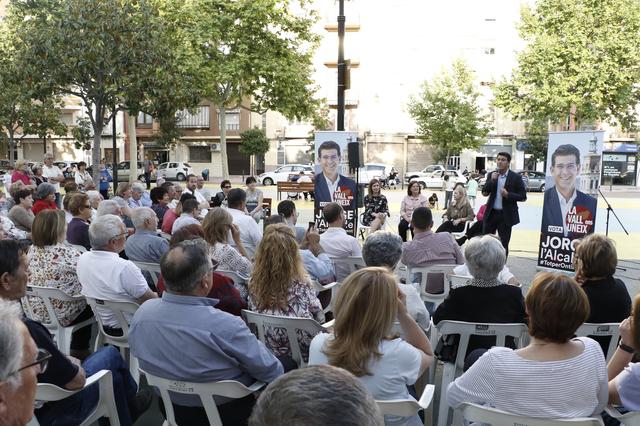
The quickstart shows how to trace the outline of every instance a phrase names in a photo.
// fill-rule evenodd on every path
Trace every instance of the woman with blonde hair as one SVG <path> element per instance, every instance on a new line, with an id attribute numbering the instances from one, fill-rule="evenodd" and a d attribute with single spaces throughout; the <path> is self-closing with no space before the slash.
<path id="1" fill-rule="evenodd" d="M 436 232 L 462 232 L 465 228 L 465 223 L 473 221 L 475 214 L 472 206 L 468 199 L 466 191 L 462 185 L 458 185 L 453 191 L 453 201 L 449 204 L 445 213 L 442 217 L 444 222 L 437 228 Z"/>
<path id="2" fill-rule="evenodd" d="M 335 325 L 333 334 L 319 334 L 311 342 L 309 364 L 328 364 L 345 369 L 359 378 L 377 400 L 405 399 L 410 398 L 407 386 L 413 385 L 419 377 L 433 361 L 433 353 L 429 340 L 407 311 L 404 293 L 399 290 L 393 275 L 387 268 L 375 267 L 367 267 L 352 273 L 343 283 L 338 293 L 334 311 L 335 315 Z M 385 425 L 421 425 L 418 416 L 407 418 L 392 416 L 385 416 Z M 404 336 L 404 340 L 393 334 L 392 328 L 397 319 Z"/>
<path id="3" fill-rule="evenodd" d="M 303 318 L 312 318 L 319 322 L 324 322 L 324 313 L 303 264 L 294 234 L 290 227 L 281 223 L 270 225 L 266 228 L 263 238 L 256 249 L 254 269 L 249 284 L 249 309 L 256 312 L 272 315 Z M 283 328 L 266 328 L 265 333 L 267 347 L 277 356 L 292 355 L 286 332 Z M 306 358 L 309 344 L 313 336 L 298 334 L 303 354 Z"/>
<path id="4" fill-rule="evenodd" d="M 218 270 L 222 271 L 232 271 L 247 279 L 250 276 L 252 268 L 252 264 L 248 257 L 245 249 L 240 238 L 240 232 L 237 226 L 233 223 L 233 219 L 231 215 L 225 208 L 218 207 L 209 210 L 203 221 L 203 227 L 206 240 L 210 248 L 210 255 L 218 264 Z M 243 283 L 236 283 L 236 287 L 245 301 L 248 299 L 248 292 L 247 285 Z M 228 243 L 229 237 L 230 233 L 234 242 L 235 248 Z"/>

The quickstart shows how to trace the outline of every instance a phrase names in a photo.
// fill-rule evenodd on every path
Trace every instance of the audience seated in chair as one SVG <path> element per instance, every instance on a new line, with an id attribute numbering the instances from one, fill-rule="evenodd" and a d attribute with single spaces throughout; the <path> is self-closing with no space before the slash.
<path id="1" fill-rule="evenodd" d="M 169 242 L 164 238 L 158 235 L 157 227 L 158 221 L 156 214 L 151 208 L 145 207 L 140 207 L 133 210 L 131 218 L 135 229 L 135 233 L 127 238 L 125 245 L 125 251 L 129 260 L 136 261 L 154 263 L 159 263 L 160 258 L 169 249 Z"/>
<path id="2" fill-rule="evenodd" d="M 167 189 L 164 185 L 162 185 L 151 189 L 150 193 L 150 197 L 152 202 L 151 208 L 157 216 L 158 222 L 158 229 L 162 228 L 163 219 L 166 212 L 170 209 L 168 205 L 171 201 L 171 197 Z M 174 185 L 171 185 L 172 190 Z"/>
<path id="3" fill-rule="evenodd" d="M 286 224 L 275 224 L 267 226 L 264 236 L 257 249 L 254 269 L 249 284 L 249 309 L 262 314 L 314 319 L 320 323 L 324 322 L 324 312 L 302 262 L 294 234 Z M 272 352 L 278 356 L 291 356 L 291 350 L 286 332 L 282 329 L 273 327 L 265 331 L 267 345 Z M 304 358 L 307 354 L 309 343 L 313 337 L 303 333 L 299 339 Z"/>
<path id="4" fill-rule="evenodd" d="M 28 252 L 29 266 L 29 284 L 35 286 L 57 288 L 72 297 L 80 296 L 82 288 L 76 273 L 77 264 L 80 254 L 75 248 L 63 243 L 67 226 L 63 212 L 59 210 L 46 210 L 39 213 L 34 222 L 32 238 L 33 243 Z M 93 317 L 91 309 L 83 298 L 83 301 L 73 302 L 52 301 L 57 318 L 61 325 L 67 326 L 81 322 Z M 73 333 L 71 344 L 71 354 L 79 358 L 85 358 L 88 354 L 91 335 L 91 327 L 85 327 Z M 36 316 L 33 320 L 46 323 L 50 322 L 46 307 L 40 298 L 29 298 L 28 302 Z"/>
<path id="5" fill-rule="evenodd" d="M 505 251 L 499 240 L 488 235 L 481 237 L 477 237 L 469 241 L 465 248 L 466 263 L 473 278 L 465 286 L 450 290 L 449 296 L 437 307 L 433 317 L 435 325 L 444 320 L 451 320 L 480 323 L 526 323 L 526 316 L 523 296 L 520 288 L 502 283 L 497 278 L 506 261 Z M 468 353 L 477 348 L 490 348 L 495 342 L 495 337 L 471 336 L 469 343 Z M 514 347 L 515 343 L 509 338 L 509 346 Z"/>
<path id="6" fill-rule="evenodd" d="M 467 197 L 466 190 L 461 186 L 457 186 L 453 192 L 453 201 L 448 206 L 442 217 L 444 222 L 436 229 L 436 233 L 445 232 L 460 232 L 464 231 L 466 223 L 473 221 L 475 215 L 472 207 Z"/>
<path id="7" fill-rule="evenodd" d="M 433 225 L 432 211 L 426 207 L 419 207 L 414 210 L 411 219 L 411 224 L 414 231 L 414 237 L 412 241 L 403 243 L 402 263 L 408 267 L 421 267 L 444 264 L 457 264 L 459 265 L 464 263 L 464 257 L 459 247 L 450 233 L 435 233 L 431 230 Z"/>
<path id="8" fill-rule="evenodd" d="M 580 240 L 576 248 L 574 259 L 576 274 L 576 280 L 580 283 L 588 298 L 590 307 L 590 313 L 586 323 L 619 323 L 628 317 L 631 312 L 631 300 L 625 284 L 620 279 L 614 278 L 617 264 L 617 253 L 613 240 L 601 234 L 590 234 Z M 593 338 L 599 343 L 606 355 L 611 337 L 594 336 Z"/>
<path id="9" fill-rule="evenodd" d="M 262 230 L 251 216 L 246 214 L 246 202 L 247 196 L 245 191 L 239 188 L 236 188 L 229 191 L 227 198 L 228 206 L 228 211 L 231 215 L 234 223 L 237 227 L 240 233 L 240 238 L 249 258 L 253 258 L 256 249 L 262 238 Z M 230 244 L 235 247 L 235 241 Z"/>
<path id="10" fill-rule="evenodd" d="M 609 384 L 608 386 L 609 404 L 616 406 L 622 405 L 626 410 L 633 411 L 640 411 L 640 363 L 632 361 L 634 354 L 640 352 L 640 295 L 637 295 L 634 300 L 633 311 L 632 315 L 622 321 L 619 328 L 621 339 L 617 349 L 608 365 L 608 374 Z"/>
<path id="11" fill-rule="evenodd" d="M 386 197 L 381 192 L 381 184 L 379 180 L 374 178 L 368 183 L 368 192 L 364 199 L 364 211 L 362 217 L 362 225 L 370 227 L 370 232 L 373 233 L 380 229 L 384 224 L 387 217 L 390 216 Z"/>
<path id="12" fill-rule="evenodd" d="M 372 395 L 357 378 L 344 369 L 326 365 L 318 365 L 287 373 L 274 381 L 262 392 L 256 403 L 249 421 L 249 426 L 298 426 L 303 424 L 309 426 L 343 425 L 384 426 L 383 417 Z"/>
<path id="13" fill-rule="evenodd" d="M 81 389 L 84 385 L 87 377 L 103 369 L 111 370 L 113 377 L 114 393 L 121 425 L 131 426 L 137 417 L 146 410 L 151 402 L 151 393 L 147 390 L 136 395 L 137 387 L 124 360 L 116 349 L 112 347 L 103 348 L 91 355 L 81 363 L 78 359 L 62 354 L 56 346 L 47 329 L 40 323 L 30 319 L 22 318 L 39 350 L 44 350 L 50 354 L 47 370 L 38 374 L 38 381 L 42 383 L 50 383 L 69 390 Z M 11 241 L 0 241 L 0 299 L 18 301 L 25 293 L 27 281 L 27 256 L 18 243 Z M 54 419 L 60 424 L 79 424 L 94 408 L 98 400 L 98 387 L 89 387 L 64 400 L 47 403 L 35 412 L 40 424 L 45 425 L 53 424 Z M 34 356 L 26 365 L 33 362 Z"/>
<path id="14" fill-rule="evenodd" d="M 198 202 L 195 198 L 191 198 L 186 200 L 181 200 L 182 210 L 180 215 L 174 222 L 171 229 L 171 234 L 172 234 L 182 227 L 191 224 L 200 224 L 200 221 L 198 219 L 200 215 L 200 208 Z"/>
<path id="15" fill-rule="evenodd" d="M 29 334 L 27 329 L 20 319 L 21 315 L 21 309 L 17 303 L 0 299 L 0 359 L 0 425 L 25 425 L 32 419 L 34 410 L 34 402 L 37 384 L 37 375 L 43 372 L 43 365 L 46 354 L 39 352 L 35 343 Z"/>
<path id="16" fill-rule="evenodd" d="M 379 231 L 369 236 L 365 241 L 362 252 L 363 258 L 367 266 L 375 266 L 388 268 L 390 272 L 394 271 L 402 255 L 402 239 L 395 233 Z M 406 300 L 407 311 L 423 330 L 428 330 L 430 326 L 430 316 L 420 296 L 419 289 L 412 284 L 403 284 L 397 281 L 396 283 L 399 289 L 404 293 Z"/>
<path id="17" fill-rule="evenodd" d="M 130 261 L 120 258 L 118 254 L 124 250 L 127 231 L 121 219 L 114 215 L 104 215 L 97 218 L 91 225 L 89 229 L 92 250 L 81 255 L 78 261 L 77 268 L 78 279 L 82 285 L 82 294 L 89 297 L 114 301 L 128 301 L 140 304 L 158 296 L 149 287 L 146 280 L 137 266 Z M 109 309 L 100 308 L 97 313 L 101 316 L 107 334 L 118 335 L 122 333 L 117 320 Z"/>
<path id="18" fill-rule="evenodd" d="M 324 220 L 328 223 L 328 227 L 324 233 L 320 235 L 320 244 L 326 253 L 332 257 L 338 258 L 353 257 L 361 257 L 361 248 L 356 238 L 347 234 L 343 227 L 346 220 L 344 209 L 338 204 L 333 202 L 326 204 L 323 208 Z M 348 265 L 336 265 L 336 280 L 341 282 L 349 275 L 350 271 Z"/>
<path id="19" fill-rule="evenodd" d="M 200 239 L 179 242 L 162 257 L 160 264 L 166 288 L 161 300 L 154 300 L 144 303 L 135 314 L 130 328 L 129 341 L 133 355 L 138 358 L 141 369 L 159 377 L 196 382 L 210 382 L 224 380 L 236 380 L 248 385 L 257 380 L 269 383 L 283 373 L 282 365 L 250 331 L 242 319 L 215 308 L 216 301 L 207 297 L 212 287 L 211 273 L 214 266 L 210 258 L 206 242 Z M 208 424 L 200 399 L 189 395 L 175 394 L 173 400 L 177 420 L 179 424 L 190 425 Z M 243 424 L 249 415 L 254 401 L 253 396 L 231 401 L 215 397 L 224 424 Z"/>
<path id="20" fill-rule="evenodd" d="M 520 287 L 522 285 L 516 276 L 512 273 L 506 264 L 505 264 L 502 269 L 499 273 L 497 279 L 500 282 Z M 466 263 L 465 264 L 459 265 L 453 268 L 453 273 L 456 275 L 467 277 L 471 280 L 473 278 Z M 497 239 L 498 237 L 492 233 L 487 235 Z"/>
<path id="21" fill-rule="evenodd" d="M 15 225 L 19 229 L 25 232 L 31 232 L 32 225 L 34 218 L 34 214 L 31 210 L 33 204 L 32 191 L 25 189 L 16 191 L 13 195 L 13 198 L 16 204 L 8 211 L 8 217 Z"/>
<path id="22" fill-rule="evenodd" d="M 338 293 L 335 305 L 335 325 L 333 334 L 319 334 L 311 341 L 309 365 L 327 364 L 346 369 L 360 379 L 377 400 L 406 399 L 410 398 L 408 389 L 429 366 L 433 361 L 433 353 L 428 338 L 407 312 L 404 294 L 398 290 L 395 277 L 386 268 L 368 267 L 352 273 L 343 283 Z M 418 417 L 404 418 L 392 416 L 385 416 L 385 424 L 422 425 Z M 392 337 L 392 328 L 396 319 L 400 324 L 405 340 Z"/>
<path id="23" fill-rule="evenodd" d="M 294 202 L 290 200 L 284 200 L 278 203 L 277 210 L 278 215 L 282 216 L 286 224 L 292 228 L 296 237 L 297 242 L 301 243 L 305 235 L 306 230 L 304 227 L 296 226 L 298 217 L 299 215 Z"/>
<path id="24" fill-rule="evenodd" d="M 574 280 L 566 275 L 551 273 L 540 273 L 535 278 L 526 298 L 526 306 L 529 317 L 530 345 L 517 350 L 501 347 L 494 347 L 486 352 L 461 376 L 448 386 L 447 399 L 450 406 L 454 407 L 463 402 L 485 404 L 510 413 L 532 417 L 558 419 L 598 415 L 607 404 L 607 377 L 605 360 L 597 342 L 587 337 L 572 338 L 578 327 L 588 318 L 589 308 L 587 297 Z"/>
<path id="25" fill-rule="evenodd" d="M 69 211 L 72 215 L 72 219 L 68 224 L 66 235 L 66 240 L 71 244 L 82 246 L 87 250 L 91 249 L 88 232 L 89 226 L 89 222 L 92 217 L 92 211 L 88 196 L 84 193 L 77 192 L 71 195 L 69 200 L 68 207 Z"/>

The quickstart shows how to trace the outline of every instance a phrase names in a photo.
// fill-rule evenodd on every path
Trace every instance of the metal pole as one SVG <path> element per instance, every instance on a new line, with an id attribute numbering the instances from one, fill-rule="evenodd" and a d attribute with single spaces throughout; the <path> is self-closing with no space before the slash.
<path id="1" fill-rule="evenodd" d="M 114 106 L 114 112 L 112 120 L 112 151 L 113 167 L 112 172 L 113 170 L 113 175 L 114 195 L 116 190 L 118 182 L 117 171 L 117 148 L 116 125 L 116 117 L 117 115 L 116 110 L 116 106 Z M 105 165 L 106 168 L 106 162 Z"/>
<path id="2" fill-rule="evenodd" d="M 345 23 L 344 8 L 344 0 L 339 0 L 338 32 L 339 41 L 338 60 L 337 68 L 338 70 L 338 82 L 337 105 L 337 131 L 345 131 L 344 121 L 345 115 L 345 72 L 344 49 Z"/>

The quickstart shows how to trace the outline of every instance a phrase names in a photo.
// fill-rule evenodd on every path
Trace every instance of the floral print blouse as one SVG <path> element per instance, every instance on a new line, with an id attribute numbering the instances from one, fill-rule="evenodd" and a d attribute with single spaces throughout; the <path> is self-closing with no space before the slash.
<path id="1" fill-rule="evenodd" d="M 364 198 L 364 207 L 365 209 L 362 218 L 362 225 L 369 226 L 374 219 L 374 214 L 383 213 L 389 215 L 387 198 L 383 195 L 375 196 L 366 195 Z"/>
<path id="2" fill-rule="evenodd" d="M 251 275 L 252 267 L 251 261 L 243 256 L 233 247 L 228 244 L 217 243 L 213 246 L 210 245 L 210 255 L 214 260 L 218 262 L 218 270 L 223 273 L 223 271 L 232 271 L 243 277 L 248 277 Z M 246 282 L 244 283 L 234 283 L 244 301 L 247 301 L 248 297 L 248 291 Z"/>
<path id="3" fill-rule="evenodd" d="M 258 310 L 250 293 L 249 298 L 249 309 L 262 314 L 302 318 L 311 318 L 323 324 L 325 319 L 322 307 L 311 284 L 307 281 L 300 281 L 294 280 L 288 290 L 287 305 L 286 309 L 274 308 L 263 310 Z M 277 356 L 291 355 L 292 354 L 285 328 L 275 327 L 265 327 L 265 336 L 266 346 Z M 308 359 L 308 352 L 310 343 L 314 336 L 301 330 L 296 330 L 301 351 L 304 359 Z"/>
<path id="4" fill-rule="evenodd" d="M 28 255 L 29 262 L 28 267 L 28 283 L 32 285 L 56 288 L 71 296 L 77 296 L 81 294 L 81 286 L 76 273 L 77 261 L 81 253 L 69 245 L 62 243 L 53 245 L 43 247 L 31 246 Z M 86 301 L 64 302 L 52 299 L 54 310 L 59 321 L 64 326 L 69 326 L 87 306 Z M 34 320 L 45 323 L 51 322 L 45 306 L 40 298 L 32 297 L 27 297 L 32 307 L 35 316 Z M 26 303 L 23 297 L 22 304 L 26 312 Z"/>

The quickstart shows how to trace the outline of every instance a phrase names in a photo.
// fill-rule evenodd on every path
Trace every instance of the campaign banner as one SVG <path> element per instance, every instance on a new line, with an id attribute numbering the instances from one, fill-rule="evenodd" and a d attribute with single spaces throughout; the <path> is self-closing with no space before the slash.
<path id="1" fill-rule="evenodd" d="M 547 166 L 540 240 L 538 255 L 538 266 L 546 268 L 568 271 L 574 271 L 574 256 L 576 243 L 582 238 L 594 231 L 596 218 L 598 189 L 600 185 L 600 174 L 604 131 L 588 132 L 550 132 L 547 155 Z"/>
<path id="2" fill-rule="evenodd" d="M 316 162 L 315 161 L 314 197 L 315 201 L 314 210 L 315 228 L 321 233 L 327 229 L 328 225 L 324 218 L 322 211 L 325 205 L 331 202 L 338 203 L 344 209 L 346 218 L 344 227 L 349 235 L 356 236 L 356 195 L 357 187 L 355 179 L 348 174 L 348 143 L 357 141 L 357 132 L 341 131 L 323 131 L 315 133 L 314 146 Z"/>

